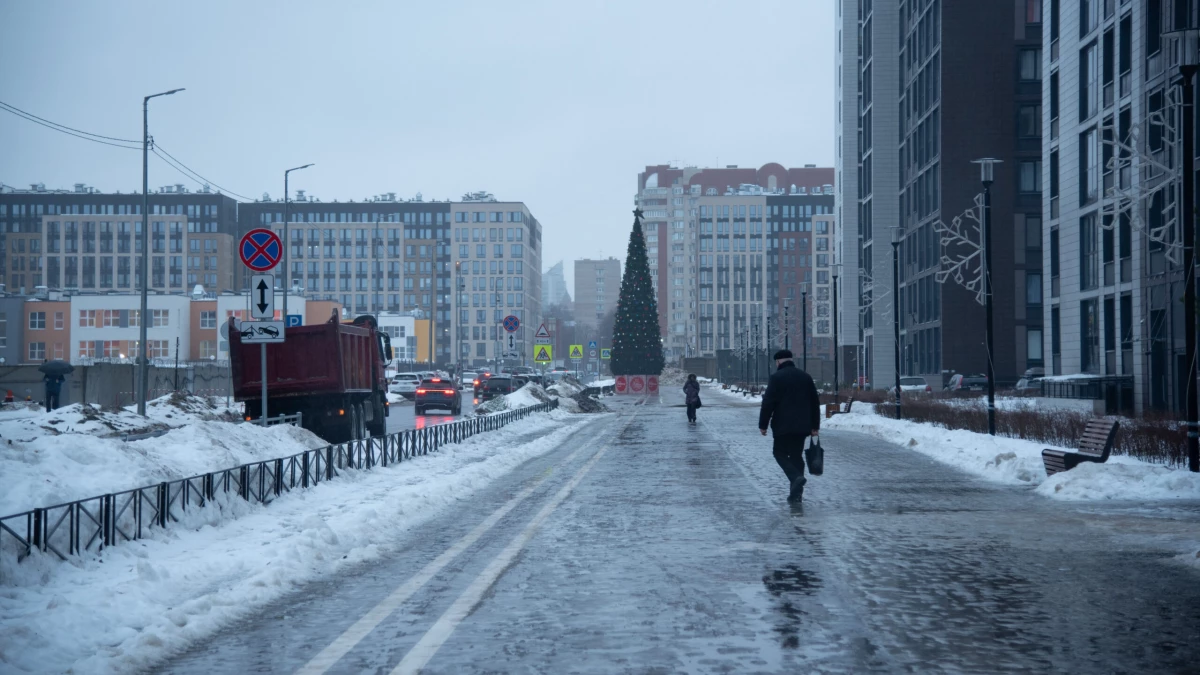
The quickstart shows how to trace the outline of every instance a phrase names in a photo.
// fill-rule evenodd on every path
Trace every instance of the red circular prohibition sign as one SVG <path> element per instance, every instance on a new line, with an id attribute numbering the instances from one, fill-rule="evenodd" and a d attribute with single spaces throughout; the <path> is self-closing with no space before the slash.
<path id="1" fill-rule="evenodd" d="M 283 252 L 283 246 L 281 240 L 275 232 L 262 228 L 257 228 L 248 232 L 242 237 L 238 249 L 240 257 L 243 263 L 252 270 L 259 272 L 264 272 L 272 269 L 278 264 Z"/>

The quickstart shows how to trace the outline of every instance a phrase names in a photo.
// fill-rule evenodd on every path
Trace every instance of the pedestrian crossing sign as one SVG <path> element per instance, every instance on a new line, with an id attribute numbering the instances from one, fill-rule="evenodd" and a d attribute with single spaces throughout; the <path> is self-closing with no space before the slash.
<path id="1" fill-rule="evenodd" d="M 569 358 L 573 360 L 583 360 L 583 345 L 579 344 L 574 345 L 570 345 L 569 350 Z"/>
<path id="2" fill-rule="evenodd" d="M 534 351 L 534 358 L 535 362 L 544 363 L 552 362 L 553 347 L 549 345 L 536 345 Z"/>
<path id="3" fill-rule="evenodd" d="M 600 350 L 600 358 L 606 360 L 611 358 L 611 349 L 605 348 Z"/>

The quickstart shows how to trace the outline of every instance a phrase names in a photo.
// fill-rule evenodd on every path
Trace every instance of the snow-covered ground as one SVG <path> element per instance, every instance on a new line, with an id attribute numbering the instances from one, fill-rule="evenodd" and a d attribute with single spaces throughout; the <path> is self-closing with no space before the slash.
<path id="1" fill-rule="evenodd" d="M 1046 443 L 943 428 L 935 425 L 886 418 L 874 413 L 874 405 L 856 402 L 850 414 L 840 414 L 821 422 L 824 429 L 854 431 L 876 436 L 890 443 L 897 443 L 988 480 L 1005 484 L 1034 486 L 1037 493 L 1046 497 L 1063 500 L 1200 500 L 1200 475 L 1147 462 L 1131 457 L 1114 455 L 1104 464 L 1086 463 L 1071 470 L 1047 478 L 1040 450 L 1049 447 Z M 704 388 L 704 395 L 748 402 L 760 400 L 711 385 Z M 997 400 L 1010 409 L 1039 404 L 1043 399 L 1011 398 Z M 973 404 L 976 399 L 967 399 L 965 405 Z"/>
<path id="2" fill-rule="evenodd" d="M 0 476 L 4 477 L 5 489 L 0 492 L 0 516 L 180 478 L 327 445 L 308 431 L 287 425 L 266 428 L 220 420 L 237 419 L 237 414 L 216 402 L 197 397 L 166 397 L 151 402 L 147 408 L 149 421 L 129 410 L 102 410 L 77 403 L 48 413 L 0 417 Z M 165 430 L 165 435 L 138 441 L 123 442 L 121 434 Z"/>
<path id="3" fill-rule="evenodd" d="M 142 669 L 162 657 L 201 639 L 307 582 L 336 574 L 340 569 L 387 555 L 407 530 L 460 501 L 527 460 L 549 451 L 595 417 L 558 411 L 535 416 L 405 463 L 366 472 L 349 471 L 337 480 L 283 496 L 268 506 L 253 505 L 229 495 L 224 508 L 242 516 L 213 526 L 218 514 L 215 508 L 187 512 L 187 521 L 168 531 L 154 530 L 149 538 L 108 548 L 101 558 L 60 563 L 55 557 L 36 554 L 19 564 L 6 563 L 0 587 L 0 672 L 124 672 Z M 539 432 L 547 433 L 533 442 L 522 442 L 522 437 Z"/>
<path id="4" fill-rule="evenodd" d="M 875 414 L 870 404 L 856 404 L 850 414 L 837 415 L 822 422 L 823 428 L 868 433 L 892 443 L 897 443 L 988 480 L 1007 484 L 1036 486 L 1036 493 L 1046 497 L 1063 500 L 1149 500 L 1200 499 L 1200 475 L 1147 462 L 1131 457 L 1114 455 L 1104 464 L 1086 463 L 1071 470 L 1047 478 L 1040 451 L 1048 446 L 1044 443 L 944 428 L 933 425 L 886 418 Z"/>

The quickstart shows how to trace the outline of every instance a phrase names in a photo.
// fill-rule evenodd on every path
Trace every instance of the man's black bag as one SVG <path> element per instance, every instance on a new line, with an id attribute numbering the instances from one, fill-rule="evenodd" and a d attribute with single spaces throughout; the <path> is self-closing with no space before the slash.
<path id="1" fill-rule="evenodd" d="M 805 449 L 805 458 L 808 465 L 809 472 L 815 476 L 819 476 L 823 474 L 823 461 L 824 453 L 818 436 L 812 436 L 809 447 Z"/>

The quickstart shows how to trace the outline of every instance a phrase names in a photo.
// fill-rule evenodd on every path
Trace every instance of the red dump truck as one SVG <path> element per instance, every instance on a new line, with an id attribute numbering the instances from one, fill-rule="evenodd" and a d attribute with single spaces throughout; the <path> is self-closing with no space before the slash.
<path id="1" fill-rule="evenodd" d="M 328 323 L 287 328 L 285 342 L 266 345 L 268 416 L 302 413 L 302 426 L 332 443 L 385 435 L 388 412 L 387 385 L 384 368 L 390 361 L 391 349 L 389 335 L 379 330 L 375 318 L 369 315 L 360 316 L 348 324 L 339 322 L 336 311 Z M 261 345 L 242 342 L 240 329 L 231 319 L 229 329 L 232 378 L 235 400 L 245 403 L 245 417 L 248 421 L 260 418 L 262 393 Z"/>

